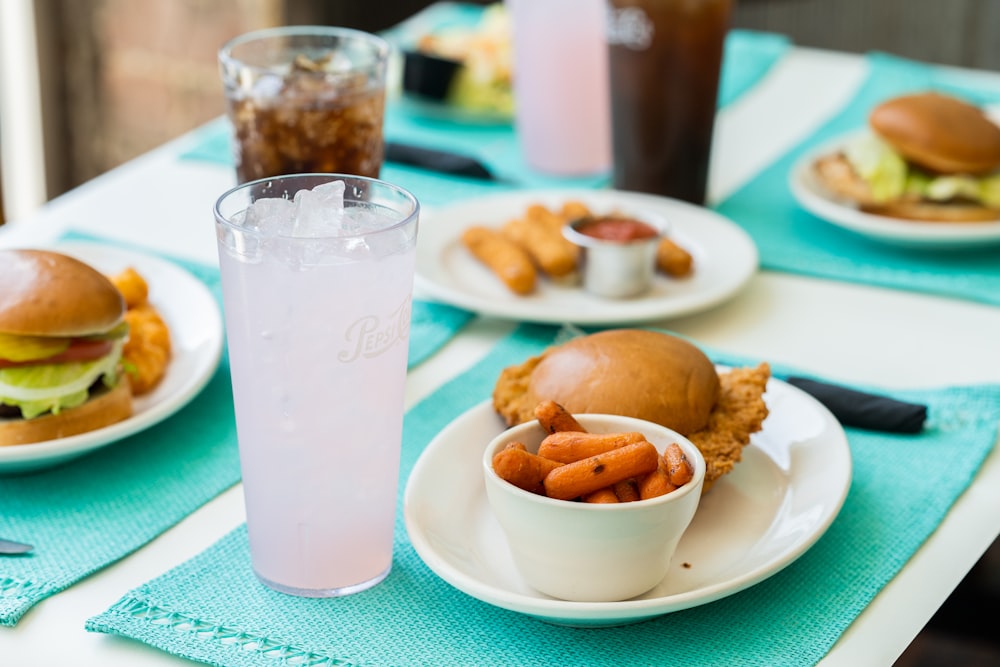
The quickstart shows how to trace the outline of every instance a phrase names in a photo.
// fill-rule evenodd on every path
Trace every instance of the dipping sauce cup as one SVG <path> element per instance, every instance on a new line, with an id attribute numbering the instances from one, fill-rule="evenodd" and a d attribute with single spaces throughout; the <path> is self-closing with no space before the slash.
<path id="1" fill-rule="evenodd" d="M 649 290 L 653 280 L 657 248 L 666 229 L 664 224 L 621 215 L 578 219 L 563 227 L 563 236 L 582 249 L 582 280 L 584 289 L 597 296 L 618 299 L 640 296 Z"/>

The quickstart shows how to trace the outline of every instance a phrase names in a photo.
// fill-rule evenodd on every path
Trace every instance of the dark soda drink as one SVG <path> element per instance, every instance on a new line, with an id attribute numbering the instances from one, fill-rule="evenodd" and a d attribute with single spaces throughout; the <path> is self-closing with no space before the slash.
<path id="1" fill-rule="evenodd" d="M 723 48 L 731 14 L 732 0 L 609 0 L 608 28 L 613 158 L 613 181 L 615 188 L 663 195 L 698 204 L 705 202 Z"/>
<path id="2" fill-rule="evenodd" d="M 383 124 L 385 97 L 385 62 L 387 48 L 379 37 L 345 29 L 305 27 L 265 30 L 238 38 L 220 52 L 220 65 L 226 90 L 227 108 L 234 132 L 234 161 L 239 183 L 286 174 L 311 173 L 340 173 L 378 178 L 384 155 Z"/>

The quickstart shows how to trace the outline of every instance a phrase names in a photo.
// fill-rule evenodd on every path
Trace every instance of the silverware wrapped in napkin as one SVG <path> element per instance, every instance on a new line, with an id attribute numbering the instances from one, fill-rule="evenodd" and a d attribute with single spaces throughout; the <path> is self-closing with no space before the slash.
<path id="1" fill-rule="evenodd" d="M 833 384 L 796 376 L 786 378 L 787 383 L 800 389 L 811 395 L 828 408 L 843 425 L 867 430 L 906 434 L 919 433 L 923 428 L 927 415 L 927 406 L 901 401 L 885 396 L 868 393 Z"/>
<path id="2" fill-rule="evenodd" d="M 34 546 L 27 544 L 13 541 L 0 538 L 0 555 L 18 555 L 27 553 L 33 550 Z"/>
<path id="3" fill-rule="evenodd" d="M 496 180 L 488 168 L 475 158 L 460 154 L 390 141 L 385 143 L 385 161 L 418 167 L 436 172 L 482 180 Z"/>

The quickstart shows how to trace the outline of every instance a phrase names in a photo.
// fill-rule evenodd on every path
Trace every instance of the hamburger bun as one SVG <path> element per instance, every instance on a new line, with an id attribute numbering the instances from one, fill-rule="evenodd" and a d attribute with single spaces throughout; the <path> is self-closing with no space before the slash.
<path id="1" fill-rule="evenodd" d="M 896 201 L 880 204 L 865 204 L 860 206 L 861 210 L 868 213 L 906 220 L 916 221 L 948 223 L 992 222 L 1000 219 L 1000 210 L 985 207 L 969 202 L 938 203 L 915 199 L 901 199 Z"/>
<path id="2" fill-rule="evenodd" d="M 90 399 L 78 407 L 61 411 L 56 414 L 49 413 L 32 419 L 0 419 L 0 446 L 30 444 L 77 435 L 102 428 L 129 418 L 133 413 L 132 393 L 127 379 L 123 377 L 114 388 L 108 389 L 104 388 L 93 394 Z"/>
<path id="3" fill-rule="evenodd" d="M 957 173 L 980 174 L 1000 168 L 1000 128 L 988 119 L 981 109 L 956 98 L 931 92 L 896 97 L 875 107 L 869 115 L 869 124 L 873 131 L 909 161 L 930 171 L 943 174 Z"/>
<path id="4" fill-rule="evenodd" d="M 547 351 L 533 362 L 529 361 L 530 369 L 510 368 L 504 370 L 494 393 L 494 401 L 498 411 L 510 425 L 534 419 L 534 407 L 543 400 L 553 400 L 574 414 L 594 413 L 630 416 L 661 424 L 686 436 L 705 427 L 719 397 L 720 383 L 714 364 L 695 346 L 674 336 L 647 330 L 619 329 L 579 337 Z"/>
<path id="5" fill-rule="evenodd" d="M 108 278 L 80 260 L 52 251 L 21 249 L 0 251 L 0 317 L 0 333 L 47 336 L 82 336 L 107 331 L 119 323 L 125 315 L 125 299 Z"/>

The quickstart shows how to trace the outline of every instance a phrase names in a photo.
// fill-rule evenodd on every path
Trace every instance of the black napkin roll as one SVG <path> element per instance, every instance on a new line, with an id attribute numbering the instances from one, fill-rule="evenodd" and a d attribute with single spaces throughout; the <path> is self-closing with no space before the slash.
<path id="1" fill-rule="evenodd" d="M 394 142 L 385 142 L 385 161 L 414 166 L 441 173 L 483 180 L 494 180 L 493 175 L 483 164 L 474 158 L 454 153 Z"/>
<path id="2" fill-rule="evenodd" d="M 906 434 L 919 433 L 923 428 L 927 415 L 927 406 L 901 401 L 884 396 L 867 393 L 836 385 L 800 377 L 789 377 L 786 381 L 791 385 L 799 388 L 815 398 L 830 410 L 842 425 L 869 430 Z"/>

